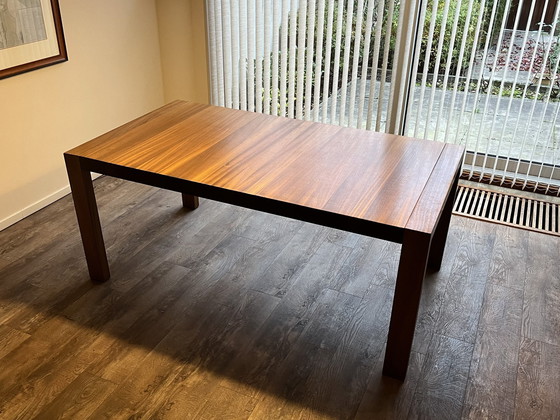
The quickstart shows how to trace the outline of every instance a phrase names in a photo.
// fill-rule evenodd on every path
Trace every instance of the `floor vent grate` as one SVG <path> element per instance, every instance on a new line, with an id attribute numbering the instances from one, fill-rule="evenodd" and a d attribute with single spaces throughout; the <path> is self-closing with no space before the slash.
<path id="1" fill-rule="evenodd" d="M 551 234 L 560 236 L 559 222 L 560 216 L 560 209 L 558 204 L 520 196 L 459 185 L 453 210 L 455 214 L 493 222 Z"/>

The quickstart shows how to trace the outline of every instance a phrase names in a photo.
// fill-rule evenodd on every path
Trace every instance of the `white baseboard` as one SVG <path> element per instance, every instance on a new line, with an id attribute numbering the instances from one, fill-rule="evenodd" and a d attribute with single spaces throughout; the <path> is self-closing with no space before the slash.
<path id="1" fill-rule="evenodd" d="M 28 216 L 56 201 L 61 198 L 70 193 L 70 188 L 71 187 L 67 186 L 36 202 L 17 212 L 0 221 L 0 231 L 1 231 L 23 219 Z"/>

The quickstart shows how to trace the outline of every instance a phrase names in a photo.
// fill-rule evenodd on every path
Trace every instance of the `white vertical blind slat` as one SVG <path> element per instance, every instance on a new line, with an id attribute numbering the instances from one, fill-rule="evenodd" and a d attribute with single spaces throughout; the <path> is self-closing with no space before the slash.
<path id="1" fill-rule="evenodd" d="M 380 80 L 379 97 L 377 107 L 377 117 L 375 127 L 376 132 L 381 130 L 381 123 L 383 115 L 383 104 L 385 88 L 387 78 L 390 46 L 391 37 L 393 30 L 393 24 L 394 2 L 389 0 L 389 9 L 387 15 L 387 25 L 384 46 L 382 68 Z"/>
<path id="2" fill-rule="evenodd" d="M 439 140 L 439 130 L 442 120 L 442 116 L 449 122 L 451 118 L 444 116 L 444 105 L 446 101 L 446 96 L 447 86 L 449 79 L 449 73 L 451 66 L 453 55 L 448 53 L 444 72 L 445 70 L 441 90 L 441 95 L 439 107 L 437 114 L 435 130 L 435 139 Z M 458 25 L 461 9 L 462 0 L 458 0 L 454 17 L 450 41 L 449 50 L 454 51 Z M 444 136 L 440 141 L 447 142 L 447 138 Z M 452 112 L 453 108 L 448 107 L 449 112 Z"/>
<path id="3" fill-rule="evenodd" d="M 345 5 L 345 0 L 339 0 L 338 5 L 338 9 L 336 25 L 335 48 L 333 70 L 333 76 L 332 80 L 333 88 L 330 93 L 331 94 L 330 113 L 330 121 L 334 124 L 336 120 L 338 95 L 338 89 L 340 65 L 341 47 L 343 30 L 343 17 Z"/>
<path id="4" fill-rule="evenodd" d="M 263 0 L 256 0 L 254 21 L 255 23 L 255 52 L 254 56 L 255 78 L 255 90 L 254 94 L 255 100 L 255 111 L 261 113 L 263 112 L 263 60 L 264 56 L 263 49 L 263 39 L 264 35 L 263 26 Z"/>
<path id="5" fill-rule="evenodd" d="M 280 45 L 279 30 L 277 23 L 281 16 L 282 6 L 281 2 L 277 1 L 273 3 L 272 24 L 272 46 L 270 54 L 272 55 L 271 70 L 272 71 L 271 92 L 272 97 L 271 102 L 271 109 L 270 114 L 277 115 L 279 108 L 279 64 L 280 66 L 279 53 Z"/>
<path id="6" fill-rule="evenodd" d="M 342 68 L 342 80 L 340 94 L 341 92 L 340 107 L 339 118 L 338 125 L 348 125 L 345 121 L 347 98 L 347 88 L 349 71 L 352 36 L 353 17 L 354 9 L 354 0 L 349 0 L 347 6 L 346 26 L 344 36 L 344 52 Z"/>
<path id="7" fill-rule="evenodd" d="M 413 136 L 418 138 L 421 127 L 421 123 L 425 92 L 426 92 L 430 54 L 433 43 L 433 35 L 436 23 L 438 0 L 434 0 L 432 6 L 430 24 L 428 32 L 428 35 L 426 51 L 424 57 L 424 64 L 422 74 L 423 74 L 420 89 L 420 93 L 419 104 L 417 108 L 417 115 L 415 123 L 415 127 Z M 432 83 L 436 82 L 432 78 Z M 426 133 L 424 133 L 424 137 L 426 137 Z M 429 109 L 427 113 L 429 116 Z"/>
<path id="8" fill-rule="evenodd" d="M 397 34 L 392 68 L 399 71 L 392 71 L 391 82 L 391 93 L 389 99 L 388 110 L 387 127 L 386 131 L 393 133 L 397 133 L 402 134 L 404 129 L 405 112 L 405 108 L 409 90 L 411 85 L 410 80 L 412 69 L 410 68 L 412 61 L 410 57 L 413 53 L 414 37 L 416 33 L 415 23 L 417 19 L 417 13 L 419 9 L 413 2 L 405 2 L 399 10 Z"/>
<path id="9" fill-rule="evenodd" d="M 498 114 L 502 100 L 505 81 L 510 70 L 509 66 L 505 66 L 504 75 L 500 80 L 496 104 L 494 107 L 494 111 L 489 132 L 493 134 L 496 124 Z M 513 32 L 515 33 L 518 27 L 522 9 L 525 0 L 520 0 L 515 17 Z M 506 63 L 509 63 L 510 61 L 516 38 L 515 36 L 511 36 L 507 49 L 506 58 Z M 484 155 L 483 166 L 487 168 L 488 154 L 492 151 L 491 146 L 491 141 L 487 141 L 486 150 L 483 154 Z M 485 111 L 487 107 L 488 102 L 491 95 L 491 90 L 489 90 L 486 96 Z M 501 33 L 505 28 L 507 21 L 504 15 L 503 24 L 502 22 Z M 489 170 L 489 174 L 493 180 L 496 171 L 493 170 Z M 479 139 L 482 134 L 481 130 L 479 130 Z"/>
<path id="10" fill-rule="evenodd" d="M 475 59 L 478 45 L 478 41 L 480 38 L 483 20 L 479 18 L 476 27 L 474 35 L 474 40 L 471 50 L 471 56 L 467 68 L 467 75 L 465 79 L 464 86 L 465 93 L 463 96 L 463 98 L 458 116 L 458 121 L 462 121 L 465 113 L 468 97 L 467 92 L 469 91 L 472 79 L 474 64 Z M 479 12 L 479 16 L 482 16 L 486 6 L 486 0 L 482 0 L 480 5 Z M 456 142 L 460 139 L 460 134 L 461 124 L 458 123 L 456 129 L 454 138 L 457 139 Z M 477 87 L 477 93 L 480 85 L 479 79 L 478 78 Z M 481 67 L 480 74 L 482 73 L 482 65 Z"/>
<path id="11" fill-rule="evenodd" d="M 305 88 L 305 81 L 306 71 L 305 64 L 306 43 L 307 33 L 309 29 L 306 25 L 307 17 L 307 1 L 301 1 L 300 4 L 297 15 L 297 46 L 296 89 L 295 100 L 296 106 L 295 117 L 298 119 L 303 119 L 303 108 Z"/>
<path id="12" fill-rule="evenodd" d="M 376 27 L 374 45 L 374 50 L 371 62 L 372 73 L 370 85 L 369 100 L 366 125 L 366 129 L 373 129 L 374 123 L 374 113 L 376 105 L 375 97 L 377 82 L 378 65 L 381 47 L 383 25 L 385 5 L 385 0 L 380 0 L 377 13 Z M 383 78 L 380 82 L 381 86 L 384 82 Z M 379 107 L 381 102 L 376 102 Z"/>
<path id="13" fill-rule="evenodd" d="M 232 106 L 233 95 L 232 66 L 232 56 L 231 33 L 231 13 L 230 4 L 228 1 L 224 1 L 222 5 L 222 22 L 224 30 L 224 35 L 223 48 L 225 60 L 224 61 L 224 78 L 225 100 L 228 107 Z"/>
<path id="14" fill-rule="evenodd" d="M 217 38 L 216 46 L 217 50 L 215 55 L 220 59 L 215 65 L 217 70 L 218 82 L 217 94 L 218 104 L 225 104 L 225 91 L 224 87 L 225 81 L 224 62 L 223 51 L 223 36 L 222 31 L 223 25 L 221 24 L 222 20 L 222 7 L 220 2 L 216 0 L 214 9 L 215 11 L 216 33 L 216 40 Z"/>
<path id="15" fill-rule="evenodd" d="M 554 148 L 552 143 L 554 142 L 555 136 L 556 122 L 557 122 L 560 109 L 560 101 L 555 104 L 550 104 L 551 107 L 556 109 L 553 111 L 553 115 L 552 123 L 550 127 L 546 136 L 544 136 L 547 140 L 546 144 L 544 145 L 543 152 L 549 149 L 553 149 L 554 158 L 556 159 L 559 147 Z M 545 177 L 543 172 L 545 169 L 544 159 L 541 159 L 541 163 L 538 167 L 537 178 L 540 179 Z M 552 179 L 552 172 L 550 176 L 546 177 L 548 182 L 542 182 L 547 185 Z M 535 187 L 535 191 L 540 184 L 536 183 L 534 189 Z"/>
<path id="16" fill-rule="evenodd" d="M 548 105 L 539 113 L 535 117 L 538 123 L 538 128 L 535 130 L 538 135 L 540 141 L 533 141 L 532 151 L 529 160 L 532 162 L 536 161 L 539 162 L 543 162 L 545 157 L 544 153 L 547 149 L 548 143 L 553 137 L 553 136 L 548 137 L 548 141 L 543 144 L 541 134 L 543 131 L 543 125 L 544 121 L 547 116 L 546 108 L 548 107 L 549 102 L 552 92 L 553 84 L 552 83 L 544 89 L 545 103 Z M 552 40 L 550 40 L 545 51 L 545 63 L 552 50 Z M 551 70 L 552 74 L 558 74 L 558 65 L 560 61 L 559 59 Z M 526 136 L 535 137 L 534 133 L 529 133 L 528 128 L 526 131 Z M 539 85 L 542 87 L 543 76 L 539 77 Z M 534 117 L 535 106 L 531 111 L 531 116 Z M 540 157 L 537 150 L 537 149 L 540 148 L 542 151 Z M 527 183 L 528 179 L 526 177 L 524 181 L 524 187 Z M 555 21 L 552 28 L 555 29 L 557 21 Z"/>
<path id="17" fill-rule="evenodd" d="M 281 62 L 280 67 L 281 67 L 279 84 L 280 82 L 280 100 L 279 115 L 283 116 L 287 116 L 287 102 L 286 98 L 287 94 L 288 74 L 288 39 L 289 5 L 289 0 L 283 0 L 282 4 L 281 43 L 280 49 L 281 57 Z"/>
<path id="18" fill-rule="evenodd" d="M 316 57 L 316 61 L 314 65 L 314 83 L 313 98 L 314 96 L 313 105 L 313 112 L 312 119 L 315 121 L 319 121 L 320 102 L 321 86 L 321 82 L 323 78 L 322 70 L 323 70 L 322 60 L 323 60 L 324 41 L 325 19 L 326 19 L 325 0 L 319 0 L 317 8 L 317 14 L 318 18 L 317 25 L 317 41 L 315 51 Z"/>
<path id="19" fill-rule="evenodd" d="M 495 58 L 488 82 L 489 88 L 484 96 L 484 105 L 481 111 L 482 115 L 486 116 L 491 96 L 492 98 L 492 87 L 495 79 L 496 71 L 498 67 L 498 60 Z M 483 138 L 483 133 L 486 131 L 484 127 L 485 119 L 480 117 L 480 121 L 478 124 L 476 139 L 476 144 L 474 150 L 474 154 L 473 165 L 479 155 L 482 155 L 483 159 L 486 159 L 482 152 L 483 146 L 481 143 L 487 138 Z M 499 34 L 497 44 L 499 46 L 503 45 L 504 30 L 507 20 L 507 14 L 504 15 L 499 23 L 498 21 Z M 508 11 L 511 4 L 510 0 L 507 0 L 506 4 L 506 8 Z M 497 3 L 495 3 L 493 7 L 497 8 Z M 490 142 L 490 138 L 488 138 L 488 145 Z M 479 179 L 483 179 L 481 174 Z"/>
<path id="20" fill-rule="evenodd" d="M 526 124 L 525 130 L 523 136 L 523 146 L 527 146 L 531 150 L 530 154 L 529 161 L 534 161 L 537 147 L 540 142 L 535 140 L 535 130 L 538 138 L 540 138 L 540 134 L 542 127 L 542 123 L 546 115 L 546 109 L 541 111 L 541 119 L 538 112 L 535 116 L 535 111 L 537 107 L 537 99 L 536 95 L 531 104 L 531 109 L 529 113 L 529 121 L 531 122 L 540 120 L 537 131 L 533 126 L 531 131 L 531 124 Z M 552 38 L 546 45 L 545 43 L 545 52 L 543 62 L 546 63 L 551 52 L 552 46 Z M 537 92 L 541 92 L 545 86 L 543 86 L 543 73 L 538 79 L 537 88 Z M 545 88 L 543 93 L 546 99 L 550 99 L 552 84 L 547 88 Z M 558 7 L 552 28 L 551 33 L 555 33 L 556 28 L 558 21 Z M 516 179 L 520 174 L 520 162 L 518 162 L 515 173 Z M 528 179 L 527 177 L 523 177 L 523 183 L 526 187 Z M 554 74 L 556 74 L 558 69 L 557 67 L 558 61 L 554 70 Z"/>
<path id="21" fill-rule="evenodd" d="M 560 168 L 547 165 L 547 168 L 550 172 L 546 178 L 543 183 L 546 184 L 545 188 L 545 192 L 548 193 L 550 189 L 550 185 L 553 183 L 553 179 L 555 170 L 560 172 Z M 553 120 L 553 124 L 551 126 L 551 131 L 558 127 L 558 118 L 560 114 L 560 102 L 555 103 L 555 111 Z M 557 162 L 560 155 L 560 148 L 557 144 L 553 152 L 553 157 L 552 161 Z M 539 170 L 539 179 L 543 174 L 543 170 L 545 169 L 545 165 L 543 161 Z M 554 133 L 551 133 L 551 139 L 554 139 Z"/>
<path id="22" fill-rule="evenodd" d="M 463 63 L 464 57 L 466 50 L 473 9 L 473 2 L 468 1 L 468 7 L 467 14 L 463 28 L 463 34 L 460 45 L 460 50 L 458 58 L 458 63 Z M 455 107 L 459 86 L 459 82 L 461 78 L 462 66 L 458 64 L 454 77 L 454 81 L 452 89 L 452 94 L 451 103 L 449 108 L 451 113 L 455 113 Z M 445 141 L 454 143 L 458 143 L 459 136 L 450 136 L 450 132 L 452 125 L 453 118 L 449 118 L 448 117 L 444 135 Z M 469 76 L 476 52 L 475 41 L 474 44 L 471 56 L 471 63 L 468 67 Z M 477 28 L 475 33 L 479 34 L 480 27 L 482 23 L 482 19 L 479 19 L 477 23 Z M 467 77 L 464 90 L 468 92 L 468 88 L 470 81 L 468 75 Z M 466 92 L 463 96 L 466 100 L 467 97 Z M 457 127 L 461 127 L 459 123 L 456 123 Z M 481 13 L 485 9 L 481 8 Z M 474 39 L 478 39 L 476 34 Z M 460 118 L 462 117 L 462 110 Z"/>
<path id="23" fill-rule="evenodd" d="M 295 117 L 295 106 L 294 102 L 296 83 L 296 61 L 297 45 L 296 41 L 297 31 L 297 0 L 292 0 L 291 4 L 289 25 L 290 27 L 289 38 L 290 42 L 289 49 L 288 83 L 288 96 L 287 94 L 288 117 L 293 118 Z"/>
<path id="24" fill-rule="evenodd" d="M 476 79 L 476 85 L 474 91 L 473 103 L 478 104 L 479 97 L 481 94 L 481 87 L 483 80 L 484 66 L 480 66 Z M 473 108 L 470 113 L 469 121 L 465 135 L 467 147 L 471 150 L 470 139 L 470 134 L 474 126 L 474 118 L 478 108 L 474 107 Z M 494 28 L 495 19 L 497 8 L 497 4 L 495 1 L 492 6 L 490 18 L 490 24 L 486 33 L 491 34 Z M 485 60 L 488 55 L 490 44 L 490 37 L 488 34 L 485 38 L 484 46 L 482 54 L 482 60 Z M 470 165 L 470 173 L 474 173 L 476 169 L 476 154 L 475 152 Z"/>
<path id="25" fill-rule="evenodd" d="M 519 130 L 522 125 L 521 122 L 522 121 L 523 109 L 525 109 L 525 105 L 527 102 L 527 94 L 529 85 L 527 83 L 523 90 L 522 98 L 519 106 L 518 113 L 515 119 L 516 123 L 513 132 L 513 136 L 516 137 L 519 135 Z M 533 68 L 535 64 L 537 56 L 537 47 L 532 52 L 529 64 L 529 68 Z M 518 175 L 520 167 L 518 160 L 516 167 L 514 171 L 514 180 L 518 179 Z M 537 40 L 541 39 L 542 31 L 542 25 L 537 32 Z M 510 151 L 507 155 L 506 166 L 510 161 L 510 156 L 512 151 L 510 147 Z M 522 151 L 525 148 L 526 138 L 525 137 L 521 146 Z M 511 147 L 513 147 L 513 143 L 512 141 Z M 530 99 L 528 102 L 531 103 Z"/>
<path id="26" fill-rule="evenodd" d="M 333 38 L 334 4 L 335 6 L 335 1 L 329 0 L 328 4 L 327 19 L 327 30 L 326 28 L 327 35 L 325 45 L 326 46 L 323 84 L 323 102 L 322 117 L 321 121 L 324 123 L 328 121 L 329 101 L 328 102 L 331 80 L 331 69 L 332 49 L 328 46 L 332 46 Z"/>
<path id="27" fill-rule="evenodd" d="M 418 75 L 420 56 L 420 50 L 423 37 L 423 33 L 421 31 L 416 38 L 415 51 L 417 52 L 414 57 L 412 68 L 411 81 L 412 89 L 410 89 L 407 110 L 407 121 L 408 123 L 405 132 L 407 134 L 411 132 L 410 126 L 411 126 L 410 122 L 412 119 L 414 111 L 417 113 L 417 120 L 415 126 L 415 133 L 412 135 L 416 136 L 416 132 L 418 128 L 418 120 L 420 113 L 420 109 L 415 104 L 415 98 L 417 90 L 415 86 Z M 422 2 L 420 12 L 419 21 L 419 28 L 423 28 L 425 23 L 427 6 L 427 2 Z M 424 90 L 424 85 L 422 85 L 422 90 Z"/>
<path id="28" fill-rule="evenodd" d="M 438 41 L 437 50 L 435 58 L 435 68 L 433 72 L 434 74 L 432 82 L 432 86 L 430 92 L 430 96 L 428 104 L 428 113 L 431 113 L 432 111 L 435 99 L 437 84 L 438 86 L 438 78 L 441 60 L 441 57 L 445 40 L 445 36 L 440 36 Z M 444 0 L 444 6 L 443 17 L 441 21 L 440 33 L 444 35 L 447 24 L 447 18 L 449 10 L 450 0 Z M 429 137 L 429 131 L 430 125 L 425 123 L 424 137 L 427 138 Z M 434 137 L 437 141 L 437 132 L 435 132 Z"/>
<path id="29" fill-rule="evenodd" d="M 365 99 L 368 79 L 368 70 L 370 62 L 369 60 L 372 32 L 374 11 L 376 10 L 376 5 L 374 0 L 369 0 L 367 6 L 366 29 L 365 28 L 362 66 L 360 79 L 361 79 L 359 92 L 358 113 L 356 126 L 362 129 L 364 116 L 364 111 L 366 103 Z M 370 83 L 374 83 L 374 81 L 370 79 Z M 372 72 L 372 78 L 373 76 L 373 70 Z"/>
<path id="30" fill-rule="evenodd" d="M 270 115 L 271 109 L 271 84 L 272 86 L 271 77 L 271 65 L 272 29 L 273 15 L 272 17 L 273 5 L 269 6 L 265 1 L 264 8 L 264 22 L 261 23 L 264 41 L 263 50 L 264 57 L 263 70 L 263 112 Z"/>
<path id="31" fill-rule="evenodd" d="M 231 69 L 232 102 L 232 107 L 239 110 L 240 104 L 240 67 L 239 69 L 240 55 L 239 41 L 240 37 L 240 28 L 237 24 L 239 12 L 238 9 L 238 2 L 232 2 L 230 10 L 230 27 L 229 25 L 231 40 L 231 54 L 232 58 Z"/>
<path id="32" fill-rule="evenodd" d="M 247 80 L 247 71 L 246 67 L 248 62 L 248 46 L 246 40 L 248 36 L 247 31 L 247 0 L 240 0 L 238 8 L 238 18 L 239 44 L 239 49 L 240 53 L 238 65 L 239 70 L 240 96 L 240 109 L 247 110 L 248 103 Z"/>
<path id="33" fill-rule="evenodd" d="M 218 65 L 217 67 L 218 56 L 217 52 L 218 48 L 218 44 L 221 40 L 217 34 L 217 30 L 210 30 L 207 35 L 210 57 L 210 81 L 211 95 L 210 100 L 212 104 L 219 104 L 218 92 L 219 86 Z M 216 11 L 213 3 L 208 5 L 207 10 L 207 26 L 210 28 L 215 28 L 218 26 L 216 22 Z"/>
<path id="34" fill-rule="evenodd" d="M 358 84 L 358 76 L 360 56 L 362 49 L 361 37 L 362 31 L 364 8 L 364 0 L 358 0 L 356 14 L 357 16 L 355 24 L 355 32 L 358 36 L 354 37 L 353 57 L 351 77 L 350 88 L 350 92 L 348 118 L 348 122 L 350 126 L 354 126 L 354 118 L 356 102 L 356 96 Z"/>
<path id="35" fill-rule="evenodd" d="M 316 21 L 315 17 L 317 12 L 316 7 L 316 0 L 311 0 L 308 2 L 307 21 L 306 27 L 307 29 L 306 59 L 304 71 L 306 73 L 305 82 L 304 107 L 303 116 L 304 114 L 306 120 L 311 119 L 312 100 L 313 78 L 313 73 L 315 69 L 314 63 L 315 45 L 315 25 Z"/>
<path id="36" fill-rule="evenodd" d="M 248 53 L 246 67 L 247 65 L 247 111 L 255 111 L 255 91 L 254 87 L 256 82 L 255 77 L 256 77 L 255 72 L 256 48 L 255 42 L 256 34 L 255 29 L 256 25 L 255 18 L 256 11 L 255 10 L 255 2 L 252 0 L 247 0 L 247 33 L 246 40 Z"/>

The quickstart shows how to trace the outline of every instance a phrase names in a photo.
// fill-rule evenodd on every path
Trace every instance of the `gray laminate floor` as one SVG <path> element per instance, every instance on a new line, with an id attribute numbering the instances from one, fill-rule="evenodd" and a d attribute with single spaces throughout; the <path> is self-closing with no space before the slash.
<path id="1" fill-rule="evenodd" d="M 94 182 L 113 276 L 107 284 L 93 284 L 89 281 L 70 197 L 65 198 L 0 233 L 0 418 L 157 418 L 198 419 L 357 418 L 361 419 L 404 418 L 453 419 L 462 418 L 560 418 L 560 238 L 453 216 L 442 270 L 426 279 L 409 374 L 404 384 L 380 375 L 399 253 L 398 245 L 205 200 L 193 213 L 182 210 L 180 195 L 106 177 Z"/>

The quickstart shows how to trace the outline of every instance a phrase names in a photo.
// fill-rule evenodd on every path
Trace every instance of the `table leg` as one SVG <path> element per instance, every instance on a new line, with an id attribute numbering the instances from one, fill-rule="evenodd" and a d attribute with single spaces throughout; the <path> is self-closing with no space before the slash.
<path id="1" fill-rule="evenodd" d="M 428 268 L 438 272 L 441 267 L 447 237 L 454 203 L 455 200 L 457 187 L 459 178 L 459 173 L 456 174 L 453 185 L 446 202 L 434 233 L 431 245 L 431 249 L 428 261 Z"/>
<path id="2" fill-rule="evenodd" d="M 416 323 L 423 282 L 426 270 L 430 246 L 430 235 L 412 231 L 405 231 L 401 253 L 391 315 L 383 370 L 383 374 L 403 381 L 407 371 Z"/>
<path id="3" fill-rule="evenodd" d="M 83 168 L 79 157 L 69 155 L 65 155 L 65 160 L 80 231 L 88 268 L 91 279 L 100 282 L 108 280 L 110 276 L 109 268 L 103 238 L 96 201 L 90 171 Z"/>
<path id="4" fill-rule="evenodd" d="M 183 193 L 182 194 L 182 200 L 183 206 L 184 208 L 193 210 L 199 207 L 199 197 Z"/>

